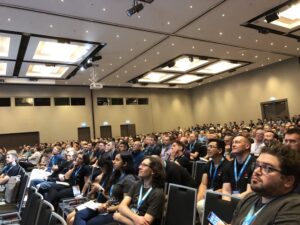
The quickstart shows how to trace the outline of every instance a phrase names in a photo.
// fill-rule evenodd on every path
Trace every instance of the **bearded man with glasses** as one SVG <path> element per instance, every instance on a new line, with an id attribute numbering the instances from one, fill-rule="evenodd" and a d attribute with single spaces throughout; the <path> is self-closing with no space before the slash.
<path id="1" fill-rule="evenodd" d="M 235 225 L 248 225 L 279 224 L 298 225 L 300 220 L 300 195 L 294 192 L 294 190 L 297 186 L 300 178 L 300 157 L 299 152 L 292 150 L 289 146 L 285 146 L 281 144 L 263 148 L 254 166 L 255 168 L 251 180 L 251 187 L 253 192 L 240 201 L 234 213 L 232 224 Z"/>

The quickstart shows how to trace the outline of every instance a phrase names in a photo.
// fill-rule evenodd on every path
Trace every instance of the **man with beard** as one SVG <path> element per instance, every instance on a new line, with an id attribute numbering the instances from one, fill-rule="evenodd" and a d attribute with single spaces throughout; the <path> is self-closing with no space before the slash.
<path id="1" fill-rule="evenodd" d="M 297 185 L 300 178 L 300 156 L 298 152 L 290 149 L 290 147 L 279 144 L 268 147 L 264 147 L 255 164 L 255 168 L 251 180 L 251 187 L 254 192 L 248 195 L 240 201 L 235 211 L 232 223 L 234 225 L 247 225 L 276 224 L 283 224 L 294 225 L 299 224 L 300 218 L 300 195 L 293 191 Z"/>

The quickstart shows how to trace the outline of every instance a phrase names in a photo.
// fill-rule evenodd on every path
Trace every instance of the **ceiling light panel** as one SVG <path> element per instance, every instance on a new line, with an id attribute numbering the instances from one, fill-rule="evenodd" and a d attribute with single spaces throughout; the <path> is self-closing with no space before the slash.
<path id="1" fill-rule="evenodd" d="M 216 74 L 224 72 L 241 66 L 244 64 L 242 63 L 233 63 L 229 61 L 224 60 L 220 60 L 220 61 L 213 63 L 207 66 L 196 71 L 196 73 L 205 74 Z"/>
<path id="2" fill-rule="evenodd" d="M 175 65 L 171 67 L 167 66 L 166 66 L 160 69 L 163 71 L 182 72 L 186 72 L 206 64 L 209 63 L 209 60 L 204 60 L 197 58 L 199 57 L 187 56 L 182 56 L 177 59 L 175 59 Z"/>
<path id="3" fill-rule="evenodd" d="M 21 37 L 20 35 L 11 34 L 7 33 L 0 33 L 0 58 L 12 59 L 16 59 L 20 43 Z"/>
<path id="4" fill-rule="evenodd" d="M 278 19 L 271 22 L 272 24 L 283 27 L 289 29 L 293 29 L 299 26 L 300 26 L 300 1 L 298 3 L 287 7 L 279 12 L 278 15 L 279 18 Z"/>
<path id="5" fill-rule="evenodd" d="M 13 75 L 14 65 L 15 67 L 15 62 L 13 61 L 0 61 L 0 76 L 11 76 Z"/>
<path id="6" fill-rule="evenodd" d="M 83 61 L 97 46 L 96 44 L 83 43 L 75 42 L 58 42 L 57 40 L 49 39 L 45 39 L 34 37 L 30 38 L 30 39 L 25 58 L 26 61 L 32 61 L 55 62 L 65 63 L 72 64 L 77 64 Z"/>
<path id="7" fill-rule="evenodd" d="M 156 72 L 150 72 L 148 73 L 141 78 L 137 80 L 139 81 L 137 82 L 148 83 L 159 83 L 171 78 L 175 76 L 175 74 L 166 73 Z"/>
<path id="8" fill-rule="evenodd" d="M 183 75 L 176 78 L 172 80 L 167 82 L 167 83 L 172 84 L 188 84 L 204 78 L 204 76 L 200 76 L 187 74 L 185 75 Z"/>
<path id="9" fill-rule="evenodd" d="M 57 65 L 50 65 L 34 63 L 23 63 L 20 72 L 20 77 L 25 77 L 44 78 L 48 78 L 61 79 L 66 77 L 70 72 L 76 68 L 75 66 Z"/>

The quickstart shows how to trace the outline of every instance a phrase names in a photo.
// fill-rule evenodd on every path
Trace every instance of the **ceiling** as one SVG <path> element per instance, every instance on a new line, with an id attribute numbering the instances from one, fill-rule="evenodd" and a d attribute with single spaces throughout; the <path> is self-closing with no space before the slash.
<path id="1" fill-rule="evenodd" d="M 257 69 L 294 57 L 300 57 L 300 42 L 293 38 L 272 33 L 263 34 L 254 29 L 242 25 L 259 15 L 287 1 L 279 0 L 185 0 L 155 0 L 150 4 L 144 4 L 144 10 L 130 17 L 126 15 L 126 10 L 132 7 L 132 0 L 6 0 L 0 0 L 0 30 L 11 31 L 101 43 L 106 43 L 105 47 L 100 50 L 101 59 L 95 69 L 97 80 L 105 86 L 124 87 L 138 87 L 147 88 L 151 87 L 170 88 L 191 88 L 252 70 Z M 142 85 L 127 82 L 145 73 L 174 58 L 184 54 L 198 55 L 208 57 L 243 61 L 252 63 L 232 71 L 219 74 L 205 79 L 200 83 L 195 82 L 187 85 Z M 90 68 L 84 71 L 79 71 L 69 79 L 54 80 L 56 85 L 90 85 L 89 78 L 94 69 Z M 40 82 L 27 80 L 25 83 L 31 84 Z"/>

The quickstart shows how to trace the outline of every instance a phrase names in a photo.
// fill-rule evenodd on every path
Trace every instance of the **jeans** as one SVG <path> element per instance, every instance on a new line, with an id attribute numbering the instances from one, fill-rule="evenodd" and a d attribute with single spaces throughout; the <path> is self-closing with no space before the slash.
<path id="1" fill-rule="evenodd" d="M 77 212 L 75 217 L 73 225 L 104 225 L 113 222 L 113 215 L 112 213 L 104 214 L 99 214 L 99 212 L 88 208 L 87 208 Z"/>

